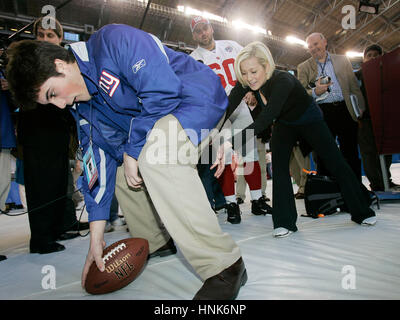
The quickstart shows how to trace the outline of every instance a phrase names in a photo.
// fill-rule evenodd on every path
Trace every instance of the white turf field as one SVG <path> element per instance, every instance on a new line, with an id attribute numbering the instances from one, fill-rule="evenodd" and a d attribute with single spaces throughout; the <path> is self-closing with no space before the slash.
<path id="1" fill-rule="evenodd" d="M 313 300 L 317 299 L 352 300 L 396 300 L 400 298 L 400 201 L 381 202 L 380 210 L 376 210 L 378 221 L 374 227 L 364 227 L 351 222 L 349 214 L 341 213 L 314 220 L 300 215 L 305 213 L 303 200 L 296 200 L 299 215 L 298 222 L 299 231 L 286 238 L 277 239 L 272 237 L 273 226 L 271 216 L 255 216 L 250 213 L 249 193 L 245 202 L 240 206 L 242 211 L 242 222 L 238 226 L 225 223 L 226 213 L 219 213 L 218 219 L 223 230 L 230 233 L 241 249 L 249 277 L 247 282 L 238 295 L 238 300 Z M 53 300 L 98 300 L 190 300 L 202 285 L 201 281 L 193 272 L 180 253 L 163 258 L 158 257 L 150 260 L 141 275 L 128 286 L 116 292 L 100 296 L 94 296 L 87 293 L 81 288 L 80 278 L 89 243 L 89 235 L 62 242 L 66 247 L 65 251 L 44 255 L 29 253 L 29 244 L 30 232 L 27 214 L 16 217 L 0 215 L 0 254 L 6 255 L 8 259 L 0 262 L 0 299 Z M 120 227 L 116 231 L 104 234 L 107 245 L 130 236 L 125 227 Z M 392 164 L 392 174 L 394 182 L 400 183 L 400 164 Z M 268 180 L 267 194 L 271 198 L 272 181 Z M 52 283 L 49 277 L 51 270 L 56 273 Z M 87 213 L 83 214 L 82 221 L 87 221 Z M 17 213 L 23 210 L 15 210 L 10 213 Z M 363 177 L 366 186 L 369 182 Z"/>

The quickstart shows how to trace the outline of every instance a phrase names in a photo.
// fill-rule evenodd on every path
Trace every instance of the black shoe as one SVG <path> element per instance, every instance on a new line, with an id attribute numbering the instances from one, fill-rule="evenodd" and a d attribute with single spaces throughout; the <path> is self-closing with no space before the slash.
<path id="1" fill-rule="evenodd" d="M 294 195 L 295 200 L 296 199 L 304 199 L 305 197 L 304 193 L 298 192 Z"/>
<path id="2" fill-rule="evenodd" d="M 79 222 L 77 221 L 72 227 L 69 231 L 80 231 L 89 229 L 90 225 L 89 222 Z"/>
<path id="3" fill-rule="evenodd" d="M 174 254 L 176 254 L 177 250 L 173 240 L 171 237 L 170 240 L 163 246 L 154 252 L 150 254 L 149 253 L 148 259 L 158 256 L 163 257 L 168 256 Z"/>
<path id="4" fill-rule="evenodd" d="M 396 190 L 400 190 L 400 185 L 395 183 L 391 181 L 389 183 L 389 187 L 394 189 Z"/>
<path id="5" fill-rule="evenodd" d="M 61 241 L 68 240 L 75 238 L 79 236 L 79 233 L 78 232 L 72 233 L 65 232 L 58 236 L 57 241 Z"/>
<path id="6" fill-rule="evenodd" d="M 271 201 L 270 198 L 269 198 L 264 195 L 261 197 L 265 202 L 270 202 Z"/>
<path id="7" fill-rule="evenodd" d="M 236 198 L 238 206 L 239 205 L 244 203 L 244 200 L 242 198 L 238 197 L 239 198 Z"/>
<path id="8" fill-rule="evenodd" d="M 6 256 L 2 255 L 0 255 L 0 261 L 6 260 L 8 258 Z"/>
<path id="9" fill-rule="evenodd" d="M 226 204 L 221 205 L 215 206 L 213 210 L 216 211 L 218 211 L 226 208 Z"/>
<path id="10" fill-rule="evenodd" d="M 227 221 L 233 224 L 239 224 L 241 221 L 241 212 L 238 204 L 236 203 L 229 203 L 226 208 L 227 208 L 227 212 L 228 218 L 227 216 Z"/>
<path id="11" fill-rule="evenodd" d="M 50 253 L 57 252 L 65 250 L 65 246 L 62 245 L 56 242 L 52 242 L 45 245 L 37 246 L 32 246 L 31 244 L 30 251 L 32 253 L 46 254 Z"/>
<path id="12" fill-rule="evenodd" d="M 252 204 L 251 211 L 254 215 L 261 215 L 272 214 L 272 207 L 267 204 L 261 197 L 260 199 L 251 201 Z"/>
<path id="13" fill-rule="evenodd" d="M 247 274 L 243 260 L 241 258 L 232 265 L 215 276 L 211 277 L 206 280 L 201 288 L 196 294 L 192 300 L 234 300 L 237 296 L 239 292 L 241 286 L 245 284 L 247 280 Z"/>

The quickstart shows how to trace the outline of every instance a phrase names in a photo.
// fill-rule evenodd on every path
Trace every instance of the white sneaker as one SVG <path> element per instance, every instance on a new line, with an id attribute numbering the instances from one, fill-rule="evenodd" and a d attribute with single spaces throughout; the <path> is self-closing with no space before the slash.
<path id="1" fill-rule="evenodd" d="M 376 216 L 372 216 L 372 217 L 367 218 L 362 221 L 361 225 L 366 226 L 373 226 L 375 225 L 377 221 Z"/>
<path id="2" fill-rule="evenodd" d="M 124 218 L 122 218 L 118 217 L 117 219 L 111 222 L 112 226 L 121 226 L 126 225 L 126 222 Z"/>
<path id="3" fill-rule="evenodd" d="M 291 231 L 285 228 L 281 227 L 274 229 L 273 234 L 274 237 L 284 237 L 288 236 L 292 233 L 294 232 L 292 231 Z"/>

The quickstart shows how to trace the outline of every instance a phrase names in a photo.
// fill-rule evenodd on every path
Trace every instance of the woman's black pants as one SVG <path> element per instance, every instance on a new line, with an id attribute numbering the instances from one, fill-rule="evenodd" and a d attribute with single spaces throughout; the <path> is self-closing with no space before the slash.
<path id="1" fill-rule="evenodd" d="M 297 219 L 297 214 L 289 168 L 290 155 L 297 141 L 302 140 L 306 141 L 314 151 L 318 154 L 331 175 L 336 178 L 350 213 L 353 221 L 360 224 L 365 219 L 375 215 L 374 211 L 369 207 L 362 190 L 360 184 L 353 171 L 347 163 L 342 155 L 325 122 L 326 121 L 318 121 L 302 125 L 289 125 L 278 122 L 274 125 L 271 142 L 272 158 L 272 163 L 274 168 L 273 181 L 273 212 L 272 216 L 273 220 L 274 228 L 283 227 L 292 231 L 297 231 L 296 223 Z"/>

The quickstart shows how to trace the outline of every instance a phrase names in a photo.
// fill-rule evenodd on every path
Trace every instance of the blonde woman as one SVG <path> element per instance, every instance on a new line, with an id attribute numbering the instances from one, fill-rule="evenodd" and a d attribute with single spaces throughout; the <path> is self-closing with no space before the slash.
<path id="1" fill-rule="evenodd" d="M 320 110 L 312 97 L 308 95 L 301 83 L 292 75 L 285 71 L 276 70 L 274 61 L 268 48 L 262 42 L 252 42 L 241 51 L 236 59 L 234 68 L 238 82 L 229 95 L 229 105 L 226 118 L 232 113 L 249 90 L 255 93 L 261 111 L 253 123 L 233 137 L 233 141 L 240 141 L 239 146 L 235 143 L 234 148 L 244 146 L 248 140 L 273 124 L 271 145 L 272 161 L 274 165 L 273 186 L 273 209 L 274 237 L 284 237 L 296 231 L 297 214 L 289 170 L 289 161 L 292 150 L 298 140 L 302 140 L 308 143 L 320 156 L 331 173 L 338 181 L 353 221 L 363 225 L 374 225 L 376 221 L 375 213 L 369 206 L 359 182 L 341 154 L 323 118 Z M 221 147 L 215 164 L 218 168 L 215 175 L 220 175 L 223 171 L 221 155 L 226 147 L 232 144 L 227 140 Z"/>

